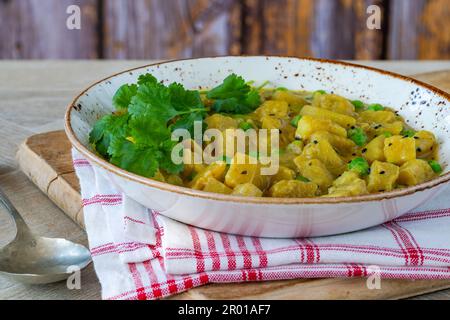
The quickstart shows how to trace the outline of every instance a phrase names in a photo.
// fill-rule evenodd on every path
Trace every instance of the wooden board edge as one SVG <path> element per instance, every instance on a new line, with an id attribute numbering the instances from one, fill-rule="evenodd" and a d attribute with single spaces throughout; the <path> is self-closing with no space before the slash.
<path id="1" fill-rule="evenodd" d="M 32 150 L 29 145 L 29 141 L 35 136 L 31 136 L 19 145 L 16 155 L 16 159 L 19 165 L 20 170 L 56 205 L 82 228 L 84 229 L 84 224 L 82 211 L 81 197 L 78 191 L 73 188 L 69 183 L 63 179 L 61 174 L 59 174 L 41 157 Z M 64 196 L 60 196 L 62 193 Z"/>
<path id="2" fill-rule="evenodd" d="M 324 279 L 305 279 L 305 281 L 293 280 L 287 280 L 267 282 L 262 287 L 260 283 L 248 283 L 240 284 L 238 288 L 233 288 L 226 284 L 211 284 L 188 291 L 173 297 L 170 299 L 183 300 L 222 300 L 236 299 L 239 300 L 268 300 L 272 299 L 293 300 L 363 300 L 402 299 L 450 288 L 450 280 L 411 280 L 389 279 L 381 279 L 381 289 L 368 289 L 365 278 L 328 278 Z M 271 289 L 267 286 L 273 286 Z"/>
<path id="3" fill-rule="evenodd" d="M 16 155 L 16 159 L 21 170 L 41 191 L 47 194 L 49 185 L 51 181 L 57 178 L 57 174 L 45 160 L 40 157 L 32 150 L 30 148 L 28 144 L 29 140 L 35 136 L 30 136 L 23 142 L 19 146 Z M 38 169 L 35 168 L 41 168 L 40 173 L 45 172 L 45 175 L 40 174 L 39 176 L 35 174 Z"/>
<path id="4" fill-rule="evenodd" d="M 62 176 L 58 176 L 58 177 L 49 183 L 47 195 L 56 205 L 82 228 L 85 229 L 84 223 L 82 203 L 81 195 L 74 189 L 70 185 Z"/>

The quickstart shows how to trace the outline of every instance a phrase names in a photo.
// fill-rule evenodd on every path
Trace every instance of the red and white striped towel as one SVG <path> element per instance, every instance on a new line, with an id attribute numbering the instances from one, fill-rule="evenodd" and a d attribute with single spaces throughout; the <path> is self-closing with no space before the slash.
<path id="1" fill-rule="evenodd" d="M 341 235 L 303 239 L 274 239 L 245 237 L 218 233 L 189 226 L 170 219 L 150 209 L 144 207 L 118 192 L 108 180 L 75 151 L 73 151 L 74 166 L 80 181 L 84 208 L 85 224 L 95 268 L 102 286 L 102 296 L 106 299 L 155 299 L 178 293 L 210 282 L 234 282 L 327 277 L 363 277 L 376 273 L 385 278 L 426 279 L 450 279 L 450 190 L 444 192 L 430 203 L 415 211 L 383 225 L 360 231 Z"/>

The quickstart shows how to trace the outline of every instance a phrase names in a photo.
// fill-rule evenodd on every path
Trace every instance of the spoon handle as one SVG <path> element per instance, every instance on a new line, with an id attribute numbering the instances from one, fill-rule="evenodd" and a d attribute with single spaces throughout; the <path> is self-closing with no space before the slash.
<path id="1" fill-rule="evenodd" d="M 29 233 L 29 229 L 26 223 L 22 217 L 14 206 L 3 191 L 0 188 L 0 203 L 2 203 L 9 213 L 14 220 L 16 225 L 17 230 L 17 234 L 16 237 L 22 236 L 23 235 L 27 233 Z"/>

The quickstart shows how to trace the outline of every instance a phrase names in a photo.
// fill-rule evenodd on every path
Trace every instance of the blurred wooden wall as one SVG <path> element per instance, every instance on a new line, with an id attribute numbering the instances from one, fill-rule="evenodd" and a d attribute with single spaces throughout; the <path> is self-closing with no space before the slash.
<path id="1" fill-rule="evenodd" d="M 212 55 L 237 54 L 275 54 L 347 59 L 450 59 L 450 0 L 132 0 L 0 0 L 0 58 L 7 59 L 73 58 L 84 59 L 100 58 L 113 59 L 151 59 L 193 57 Z M 67 30 L 66 25 L 66 8 L 73 4 L 80 5 L 82 12 L 81 30 Z M 382 30 L 370 30 L 366 27 L 367 7 L 374 4 L 382 8 Z"/>

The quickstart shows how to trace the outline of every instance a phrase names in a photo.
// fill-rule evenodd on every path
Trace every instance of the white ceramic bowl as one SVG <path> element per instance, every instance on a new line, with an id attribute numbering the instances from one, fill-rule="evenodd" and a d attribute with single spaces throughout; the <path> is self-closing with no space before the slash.
<path id="1" fill-rule="evenodd" d="M 450 159 L 450 95 L 426 84 L 392 73 L 342 62 L 288 57 L 249 56 L 245 57 L 221 57 L 181 60 L 155 64 L 122 72 L 95 83 L 78 95 L 66 110 L 66 132 L 73 146 L 116 185 L 124 193 L 136 201 L 169 217 L 191 225 L 213 230 L 244 235 L 271 237 L 295 237 L 329 235 L 358 230 L 386 222 L 403 214 L 429 200 L 444 189 L 450 179 L 448 170 Z M 316 90 L 321 89 L 339 94 L 351 99 L 358 99 L 366 102 L 379 103 L 393 108 L 415 128 L 429 130 L 435 133 L 440 144 L 440 160 L 445 168 L 444 174 L 432 181 L 402 190 L 354 197 L 297 199 L 291 198 L 248 198 L 211 193 L 175 186 L 145 178 L 116 167 L 94 154 L 88 142 L 88 134 L 97 119 L 113 110 L 112 96 L 121 84 L 136 82 L 139 75 L 149 72 L 166 83 L 179 82 L 191 89 L 214 87 L 233 71 L 248 80 L 256 80 L 256 84 L 268 80 L 276 85 L 292 89 Z"/>

